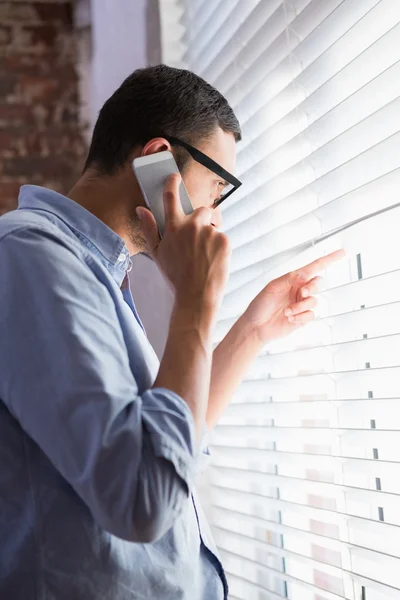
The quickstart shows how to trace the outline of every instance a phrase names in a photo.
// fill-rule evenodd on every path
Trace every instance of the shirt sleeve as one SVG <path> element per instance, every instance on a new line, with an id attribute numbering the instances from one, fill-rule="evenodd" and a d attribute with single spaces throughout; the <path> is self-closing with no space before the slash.
<path id="1" fill-rule="evenodd" d="M 198 451 L 195 458 L 195 475 L 197 476 L 203 473 L 208 467 L 210 465 L 211 457 L 209 446 L 209 432 L 208 428 L 206 424 L 204 424 L 199 444 L 198 445 Z"/>
<path id="2" fill-rule="evenodd" d="M 82 259 L 74 242 L 61 237 L 56 230 L 24 228 L 10 234 L 0 242 L 0 397 L 28 435 L 36 442 L 51 462 L 87 505 L 98 524 L 113 534 L 130 541 L 149 542 L 162 536 L 173 524 L 187 501 L 195 470 L 195 435 L 193 419 L 187 404 L 177 394 L 162 388 L 148 389 L 141 396 L 129 363 L 127 350 L 112 297 L 108 289 Z"/>

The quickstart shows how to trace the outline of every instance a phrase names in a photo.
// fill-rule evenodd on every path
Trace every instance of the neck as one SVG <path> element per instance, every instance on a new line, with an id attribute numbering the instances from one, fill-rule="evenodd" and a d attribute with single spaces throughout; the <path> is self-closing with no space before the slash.
<path id="1" fill-rule="evenodd" d="M 122 173 L 111 177 L 101 176 L 92 171 L 87 170 L 70 191 L 68 197 L 89 211 L 102 221 L 123 239 L 129 251 L 131 256 L 143 251 L 143 240 L 135 211 L 136 206 L 143 204 L 138 186 L 133 174 Z"/>

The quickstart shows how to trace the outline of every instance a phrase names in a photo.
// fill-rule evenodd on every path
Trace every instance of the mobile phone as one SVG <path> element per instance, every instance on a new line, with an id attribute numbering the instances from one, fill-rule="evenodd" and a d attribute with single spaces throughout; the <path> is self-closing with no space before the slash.
<path id="1" fill-rule="evenodd" d="M 153 214 L 157 224 L 161 238 L 164 233 L 165 220 L 163 196 L 164 185 L 168 176 L 179 171 L 172 152 L 166 151 L 133 159 L 132 167 L 136 176 L 146 204 Z M 181 203 L 184 213 L 188 215 L 194 211 L 193 207 L 183 181 L 181 181 L 179 191 Z"/>

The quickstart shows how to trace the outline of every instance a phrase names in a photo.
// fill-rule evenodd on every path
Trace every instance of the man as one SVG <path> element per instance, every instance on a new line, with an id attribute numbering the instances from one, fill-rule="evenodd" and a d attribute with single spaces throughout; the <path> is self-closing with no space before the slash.
<path id="1" fill-rule="evenodd" d="M 217 174 L 193 158 L 178 140 L 199 150 L 231 173 L 235 167 L 235 142 L 240 139 L 240 127 L 228 103 L 216 90 L 190 72 L 159 66 L 134 72 L 104 105 L 97 122 L 84 173 L 67 197 L 35 186 L 23 186 L 18 209 L 0 218 L 0 598 L 18 600 L 221 600 L 227 597 L 227 583 L 214 545 L 195 495 L 194 478 L 205 449 L 205 425 L 213 427 L 253 359 L 270 339 L 289 333 L 313 318 L 319 270 L 336 257 L 328 257 L 270 283 L 253 302 L 212 355 L 212 332 L 227 277 L 230 248 L 226 236 L 217 230 L 222 220 L 216 204 L 225 183 Z M 128 278 L 131 254 L 149 252 L 175 289 L 175 302 L 165 352 L 160 365 L 148 342 L 133 303 Z M 162 242 L 159 238 L 154 219 L 145 206 L 131 167 L 132 158 L 165 150 L 174 152 L 195 210 L 191 216 L 184 216 L 179 201 L 179 176 L 171 176 L 165 187 L 166 228 Z"/>

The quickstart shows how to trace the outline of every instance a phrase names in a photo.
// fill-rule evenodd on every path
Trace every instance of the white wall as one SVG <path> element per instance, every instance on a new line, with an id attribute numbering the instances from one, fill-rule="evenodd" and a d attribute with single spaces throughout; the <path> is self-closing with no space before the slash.
<path id="1" fill-rule="evenodd" d="M 95 116 L 104 102 L 132 71 L 147 64 L 147 56 L 146 47 L 147 39 L 146 35 L 147 29 L 146 18 L 147 0 L 92 0 L 92 24 L 93 58 L 92 69 L 93 95 L 92 109 Z"/>
<path id="2" fill-rule="evenodd" d="M 91 5 L 91 18 L 93 51 L 92 68 L 92 84 L 93 90 L 92 107 L 94 120 L 104 102 L 130 73 L 137 68 L 160 62 L 160 36 L 158 0 L 80 0 L 81 4 L 90 1 Z"/>
<path id="3" fill-rule="evenodd" d="M 159 273 L 158 269 L 152 261 L 144 256 L 137 256 L 132 258 L 132 270 L 130 274 L 130 279 L 132 291 L 137 309 L 145 327 L 147 335 L 157 354 L 161 358 L 164 351 L 165 345 L 173 302 L 173 297 L 172 293 Z"/>
<path id="4" fill-rule="evenodd" d="M 158 0 L 77 0 L 75 15 L 76 27 L 82 32 L 81 69 L 81 89 L 83 104 L 82 113 L 90 123 L 88 129 L 88 139 L 99 110 L 104 102 L 130 73 L 137 68 L 161 62 Z M 133 265 L 130 277 L 132 291 L 138 311 L 146 329 L 148 337 L 159 357 L 163 354 L 173 299 L 172 294 L 152 261 L 144 256 L 135 256 L 133 260 Z M 198 488 L 207 512 L 208 500 L 207 474 L 198 481 Z"/>
<path id="5" fill-rule="evenodd" d="M 158 6 L 158 0 L 78 0 L 75 12 L 75 21 L 79 31 L 84 32 L 84 43 L 85 53 L 80 55 L 83 62 L 81 69 L 84 75 L 82 84 L 84 113 L 89 120 L 88 137 L 102 105 L 128 75 L 135 69 L 160 62 L 160 40 Z M 133 258 L 133 267 L 131 273 L 131 283 L 134 299 L 150 340 L 158 355 L 163 353 L 172 303 L 172 295 L 154 264 L 144 256 L 138 256 Z M 87 28 L 90 28 L 90 53 L 87 48 Z"/>

